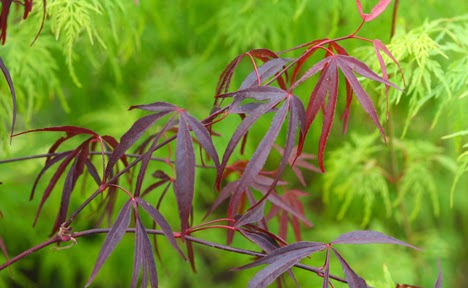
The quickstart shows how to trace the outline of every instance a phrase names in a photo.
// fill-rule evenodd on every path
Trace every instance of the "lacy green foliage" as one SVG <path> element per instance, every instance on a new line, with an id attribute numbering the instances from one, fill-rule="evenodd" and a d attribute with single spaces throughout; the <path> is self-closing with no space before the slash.
<path id="1" fill-rule="evenodd" d="M 457 159 L 458 164 L 459 164 L 457 169 L 455 175 L 451 189 L 450 196 L 450 207 L 453 207 L 453 200 L 455 189 L 456 188 L 464 173 L 468 172 L 468 143 L 465 143 L 462 147 L 462 152 Z M 442 137 L 442 139 L 447 139 L 451 138 L 464 136 L 468 135 L 468 130 L 464 130 L 456 133 L 455 133 Z"/>
<path id="2" fill-rule="evenodd" d="M 352 201 L 358 199 L 362 199 L 361 207 L 363 211 L 361 226 L 365 226 L 369 223 L 377 193 L 382 197 L 387 217 L 391 215 L 392 206 L 396 207 L 402 203 L 410 203 L 411 211 L 408 219 L 413 222 L 419 214 L 421 209 L 426 203 L 425 199 L 430 199 L 434 216 L 440 215 L 440 206 L 435 175 L 436 169 L 443 167 L 451 171 L 456 171 L 456 165 L 452 159 L 444 155 L 442 149 L 427 141 L 403 140 L 393 139 L 397 153 L 402 155 L 402 163 L 399 163 L 401 176 L 397 179 L 391 179 L 392 173 L 385 168 L 391 166 L 383 160 L 389 151 L 383 148 L 376 142 L 377 136 L 367 136 L 353 134 L 351 138 L 351 143 L 347 142 L 340 148 L 331 153 L 329 163 L 331 169 L 325 174 L 324 195 L 324 202 L 329 204 L 330 193 L 335 194 L 342 202 L 336 218 L 343 219 Z M 390 193 L 391 181 L 396 182 L 399 189 L 396 194 Z"/>
<path id="3" fill-rule="evenodd" d="M 324 175 L 325 180 L 324 189 L 324 203 L 330 202 L 330 193 L 334 193 L 342 202 L 340 210 L 337 216 L 338 219 L 343 219 L 352 201 L 356 199 L 362 198 L 363 204 L 363 216 L 361 226 L 365 226 L 369 223 L 377 193 L 382 197 L 387 217 L 391 216 L 391 201 L 389 195 L 389 191 L 384 174 L 384 170 L 378 166 L 375 156 L 383 148 L 375 144 L 378 135 L 368 136 L 353 134 L 351 136 L 351 143 L 347 142 L 345 145 L 331 153 L 328 164 L 330 168 L 328 173 Z"/>
<path id="4" fill-rule="evenodd" d="M 118 82 L 122 80 L 121 70 L 122 66 L 139 47 L 139 37 L 142 32 L 142 18 L 135 17 L 137 9 L 133 2 L 124 0 L 108 1 L 98 1 L 78 0 L 74 1 L 60 0 L 49 0 L 47 4 L 47 13 L 48 17 L 44 24 L 44 28 L 40 36 L 32 46 L 29 46 L 37 33 L 38 28 L 42 20 L 43 6 L 42 1 L 36 1 L 28 19 L 17 23 L 13 21 L 9 26 L 9 38 L 1 49 L 2 55 L 10 71 L 18 97 L 18 108 L 20 120 L 25 121 L 27 126 L 33 114 L 56 96 L 66 112 L 70 111 L 67 99 L 67 83 L 70 76 L 76 85 L 80 86 L 80 79 L 87 79 L 92 75 L 114 75 Z M 0 89 L 0 120 L 3 126 L 11 121 L 11 104 L 8 87 L 1 84 Z M 75 70 L 75 65 L 78 59 L 81 63 L 79 71 Z M 12 11 L 13 16 L 18 17 L 21 11 Z M 64 63 L 67 69 L 68 73 L 61 68 Z M 100 45 L 88 45 L 96 42 Z M 89 69 L 82 70 L 87 65 Z"/>
<path id="5" fill-rule="evenodd" d="M 404 74 L 405 82 L 399 75 L 399 68 L 392 64 L 393 70 L 388 71 L 393 82 L 401 87 L 405 87 L 405 93 L 396 90 L 390 91 L 388 100 L 391 105 L 395 105 L 403 101 L 408 104 L 409 108 L 403 132 L 405 136 L 411 121 L 419 112 L 424 105 L 433 102 L 438 106 L 437 111 L 433 117 L 432 128 L 436 125 L 443 110 L 455 97 L 463 97 L 467 93 L 465 88 L 468 83 L 468 77 L 466 71 L 468 60 L 468 42 L 466 38 L 468 31 L 468 15 L 447 19 L 440 19 L 425 23 L 421 26 L 409 31 L 399 30 L 387 47 L 399 62 Z M 376 70 L 380 69 L 379 64 L 375 59 L 373 49 L 365 48 L 361 50 L 367 51 L 369 57 L 374 63 L 369 66 Z M 390 64 L 392 60 L 385 58 L 386 64 Z M 385 102 L 381 104 L 382 110 L 385 109 Z"/>
<path id="6" fill-rule="evenodd" d="M 97 25 L 93 24 L 93 20 L 102 14 L 102 6 L 99 1 L 93 0 L 89 1 L 85 0 L 70 1 L 66 0 L 54 0 L 48 6 L 48 15 L 50 16 L 51 28 L 57 40 L 60 40 L 60 43 L 63 47 L 63 51 L 66 58 L 66 63 L 72 78 L 76 85 L 81 87 L 81 84 L 76 73 L 73 65 L 74 57 L 73 49 L 75 44 L 85 30 L 91 44 L 94 44 L 94 38 L 105 48 L 106 46 L 102 40 L 97 30 Z"/>
<path id="7" fill-rule="evenodd" d="M 396 206 L 403 202 L 407 203 L 412 202 L 411 209 L 411 213 L 409 217 L 410 221 L 415 220 L 419 213 L 422 205 L 424 205 L 426 197 L 429 197 L 432 203 L 434 216 L 438 216 L 440 212 L 440 208 L 437 185 L 435 177 L 435 172 L 438 167 L 443 167 L 452 171 L 457 168 L 452 159 L 444 155 L 442 149 L 427 141 L 409 140 L 395 140 L 395 148 L 399 150 L 403 155 L 402 176 L 399 180 L 400 187 L 398 193 L 397 198 L 392 205 Z"/>
<path id="8" fill-rule="evenodd" d="M 36 33 L 37 27 L 29 24 L 33 21 L 40 21 L 40 13 L 34 13 L 29 21 L 13 27 L 9 30 L 11 37 L 2 48 L 2 56 L 5 57 L 5 61 L 9 68 L 15 87 L 18 100 L 18 109 L 27 121 L 31 120 L 32 113 L 38 110 L 48 98 L 52 98 L 58 96 L 65 110 L 69 111 L 60 86 L 57 60 L 55 56 L 57 46 L 52 37 L 45 35 L 37 39 L 34 45 L 30 46 L 31 39 L 34 39 Z M 10 100 L 8 87 L 2 85 L 0 90 L 2 103 L 0 117 L 3 123 L 8 123 L 12 109 Z"/>

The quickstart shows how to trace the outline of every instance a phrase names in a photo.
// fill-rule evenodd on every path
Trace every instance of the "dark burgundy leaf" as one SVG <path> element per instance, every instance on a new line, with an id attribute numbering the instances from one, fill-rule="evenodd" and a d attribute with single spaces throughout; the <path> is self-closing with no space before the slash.
<path id="1" fill-rule="evenodd" d="M 286 117 L 288 109 L 288 102 L 285 102 L 278 111 L 273 119 L 269 129 L 257 147 L 256 151 L 255 151 L 245 169 L 239 181 L 239 185 L 237 186 L 236 190 L 233 195 L 234 203 L 236 198 L 240 197 L 240 193 L 246 190 L 252 184 L 265 163 L 273 145 L 280 131 Z M 228 215 L 230 216 L 234 215 L 234 211 L 228 209 Z"/>
<path id="2" fill-rule="evenodd" d="M 39 173 L 35 180 L 30 196 L 30 200 L 32 200 L 34 197 L 35 191 L 37 187 L 37 185 L 43 174 L 54 164 L 58 162 L 64 158 L 69 156 L 74 152 L 64 152 L 54 156 L 51 160 L 46 162 L 44 166 Z M 72 159 L 70 158 L 68 161 L 69 161 Z"/>
<path id="3" fill-rule="evenodd" d="M 245 117 L 234 133 L 229 142 L 224 153 L 222 162 L 220 167 L 220 171 L 224 171 L 226 167 L 227 163 L 235 148 L 238 144 L 242 138 L 248 131 L 253 124 L 265 113 L 267 112 L 279 103 L 282 99 L 277 94 L 279 93 L 283 95 L 283 98 L 287 96 L 286 91 L 276 88 L 271 87 L 267 89 L 267 88 L 263 86 L 258 86 L 260 87 L 251 88 L 244 90 L 245 95 L 250 92 L 247 91 L 257 90 L 256 91 L 255 95 L 249 95 L 249 97 L 256 97 L 257 100 L 265 100 L 271 98 L 275 99 L 274 101 L 270 101 L 262 105 L 250 114 Z M 218 176 L 216 180 L 216 185 L 218 189 L 221 183 L 222 177 L 221 173 L 218 173 Z M 264 99 L 257 99 L 262 98 Z"/>
<path id="4" fill-rule="evenodd" d="M 438 274 L 435 284 L 434 283 L 434 288 L 442 288 L 443 286 L 442 287 L 443 282 L 442 271 L 440 262 L 440 258 L 438 261 Z"/>
<path id="5" fill-rule="evenodd" d="M 134 257 L 132 277 L 131 287 L 136 288 L 138 284 L 138 279 L 140 272 L 141 268 L 144 264 L 144 252 L 143 237 L 144 237 L 143 233 L 144 233 L 141 228 L 140 221 L 139 217 L 136 217 L 136 221 L 137 223 L 135 229 L 135 240 Z M 144 278 L 147 275 L 143 275 Z"/>
<path id="6" fill-rule="evenodd" d="M 92 177 L 95 182 L 98 186 L 100 185 L 102 180 L 101 180 L 96 168 L 93 163 L 89 159 L 85 159 L 85 162 L 88 172 Z"/>
<path id="7" fill-rule="evenodd" d="M 350 288 L 366 288 L 368 287 L 364 279 L 363 279 L 354 272 L 348 264 L 336 250 L 332 248 L 333 251 L 337 257 L 341 264 L 347 281 Z"/>
<path id="8" fill-rule="evenodd" d="M 93 270 L 91 275 L 85 287 L 89 287 L 92 282 L 104 263 L 124 236 L 130 222 L 130 215 L 132 200 L 128 200 L 119 213 L 111 229 L 107 235 L 100 251 Z"/>
<path id="9" fill-rule="evenodd" d="M 122 158 L 127 150 L 141 137 L 143 133 L 159 119 L 164 116 L 171 112 L 169 111 L 164 111 L 154 114 L 145 116 L 137 120 L 127 132 L 121 137 L 119 145 L 115 148 L 113 152 L 110 156 L 106 169 L 104 179 L 108 178 L 108 177 L 112 172 L 113 167 L 117 162 L 118 160 Z"/>
<path id="10" fill-rule="evenodd" d="M 170 243 L 184 259 L 186 259 L 183 253 L 178 246 L 170 226 L 162 214 L 156 209 L 144 200 L 141 198 L 135 198 L 136 202 L 146 211 L 161 228 L 162 232 L 163 232 Z"/>
<path id="11" fill-rule="evenodd" d="M 380 15 L 382 13 L 383 13 L 386 8 L 391 1 L 392 0 L 380 0 L 372 9 L 370 14 L 364 14 L 362 6 L 360 0 L 356 0 L 356 3 L 358 7 L 359 12 L 363 21 L 368 22 L 374 19 Z"/>
<path id="12" fill-rule="evenodd" d="M 142 224 L 138 216 L 137 219 L 136 224 L 140 232 L 137 236 L 141 246 L 143 251 L 143 268 L 142 283 L 142 287 L 147 287 L 147 279 L 149 274 L 150 283 L 150 287 L 158 287 L 158 280 L 156 264 L 154 258 L 152 246 L 149 238 L 145 228 Z"/>
<path id="13" fill-rule="evenodd" d="M 248 210 L 243 216 L 236 221 L 235 226 L 236 227 L 240 227 L 247 224 L 258 222 L 264 217 L 264 213 L 265 201 L 263 201 L 258 205 L 257 205 L 253 208 Z"/>
<path id="14" fill-rule="evenodd" d="M 15 124 L 16 122 L 16 110 L 17 106 L 16 101 L 16 95 L 14 87 L 9 71 L 4 63 L 2 58 L 0 56 L 0 69 L 1 69 L 8 84 L 10 91 L 12 99 L 13 104 L 12 119 L 12 125 L 10 135 L 10 143 L 11 141 L 12 136 L 13 137 Z M 6 18 L 4 21 L 4 9 L 8 15 L 9 5 L 7 0 L 6 2 L 2 2 L 2 9 L 1 24 L 2 34 L 0 37 L 1 41 L 2 39 L 2 44 L 4 43 L 6 35 Z"/>
<path id="15" fill-rule="evenodd" d="M 330 267 L 330 249 L 327 249 L 326 257 L 324 266 L 323 267 L 324 273 L 323 277 L 323 281 L 322 288 L 328 288 L 329 286 Z"/>
<path id="16" fill-rule="evenodd" d="M 45 190 L 40 202 L 33 225 L 34 227 L 36 223 L 41 211 L 43 206 L 50 195 L 50 194 L 68 165 L 75 156 L 79 153 L 79 149 L 75 149 L 69 154 L 68 154 L 66 159 L 61 163 L 52 177 L 48 185 Z M 33 195 L 33 191 L 31 195 L 32 197 Z"/>
<path id="17" fill-rule="evenodd" d="M 208 131 L 203 124 L 196 119 L 188 113 L 182 113 L 181 116 L 190 126 L 190 127 L 195 134 L 200 144 L 210 156 L 214 163 L 219 173 L 223 172 L 219 170 L 220 163 L 218 155 Z"/>
<path id="18" fill-rule="evenodd" d="M 176 166 L 176 179 L 174 185 L 174 190 L 176 195 L 181 225 L 181 231 L 182 239 L 184 239 L 185 233 L 189 226 L 189 217 L 191 213 L 194 192 L 195 170 L 195 157 L 191 135 L 186 121 L 180 121 L 177 135 L 176 154 L 176 158 L 175 162 Z"/>
<path id="19" fill-rule="evenodd" d="M 354 231 L 343 234 L 331 242 L 329 244 L 367 244 L 376 243 L 389 244 L 393 244 L 410 247 L 417 250 L 421 250 L 421 249 L 412 245 L 389 236 L 382 233 L 376 231 L 366 230 L 357 230 L 359 231 Z"/>
<path id="20" fill-rule="evenodd" d="M 176 124 L 176 120 L 174 116 L 160 129 L 160 131 L 151 137 L 152 143 L 149 149 L 145 153 L 142 157 L 142 162 L 141 160 L 140 169 L 137 178 L 136 186 L 134 196 L 140 196 L 141 189 L 142 187 L 144 178 L 146 174 L 148 165 L 155 150 L 159 147 L 158 144 L 159 141 L 164 134 L 165 133 Z"/>
<path id="21" fill-rule="evenodd" d="M 241 85 L 239 89 L 240 90 L 254 86 L 260 86 L 263 81 L 274 75 L 282 70 L 285 65 L 294 59 L 278 58 L 274 58 L 259 67 L 257 71 L 252 71 L 246 78 Z"/>
<path id="22" fill-rule="evenodd" d="M 279 245 L 274 238 L 269 236 L 268 234 L 260 232 L 252 232 L 244 229 L 240 229 L 239 232 L 245 237 L 256 244 L 263 250 L 268 253 L 281 247 Z"/>

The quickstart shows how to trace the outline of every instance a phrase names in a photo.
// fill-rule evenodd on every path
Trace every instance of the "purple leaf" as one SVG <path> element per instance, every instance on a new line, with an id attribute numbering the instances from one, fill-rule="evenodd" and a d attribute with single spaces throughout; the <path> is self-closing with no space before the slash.
<path id="1" fill-rule="evenodd" d="M 239 232 L 245 237 L 256 244 L 263 250 L 268 253 L 272 252 L 272 251 L 277 249 L 280 248 L 280 247 L 274 238 L 270 237 L 268 234 L 260 232 L 251 232 L 247 230 L 243 229 L 240 229 Z"/>
<path id="2" fill-rule="evenodd" d="M 214 163 L 219 173 L 223 172 L 219 170 L 220 163 L 218 155 L 208 131 L 204 125 L 188 113 L 182 113 L 181 116 L 190 126 L 192 130 L 195 134 L 200 144 L 210 156 Z"/>
<path id="3" fill-rule="evenodd" d="M 257 147 L 256 151 L 255 151 L 245 169 L 239 181 L 239 184 L 236 189 L 232 197 L 234 202 L 240 197 L 241 193 L 247 189 L 252 184 L 265 163 L 273 145 L 280 131 L 286 116 L 289 107 L 288 102 L 285 102 L 278 111 L 273 119 L 269 129 Z M 234 211 L 228 208 L 228 215 L 229 217 L 234 215 Z"/>
<path id="4" fill-rule="evenodd" d="M 117 162 L 125 153 L 142 135 L 146 130 L 154 124 L 157 120 L 166 115 L 171 111 L 164 111 L 156 114 L 148 115 L 141 118 L 137 120 L 127 132 L 121 137 L 120 142 L 114 150 L 114 151 L 109 158 L 105 173 L 105 180 L 111 173 L 113 167 Z"/>
<path id="5" fill-rule="evenodd" d="M 260 287 L 265 287 L 272 283 L 277 278 L 304 258 L 313 253 L 324 250 L 326 248 L 326 244 L 317 242 L 297 242 L 290 245 L 274 250 L 271 254 L 244 266 L 236 268 L 234 269 L 237 270 L 254 267 L 263 264 L 270 264 L 255 275 L 253 279 L 249 282 L 249 287 L 255 288 Z"/>
<path id="6" fill-rule="evenodd" d="M 366 288 L 368 287 L 364 279 L 363 279 L 359 276 L 352 270 L 348 264 L 336 250 L 332 248 L 333 251 L 337 257 L 342 266 L 347 281 L 350 288 Z"/>
<path id="7" fill-rule="evenodd" d="M 138 284 L 138 279 L 140 272 L 141 268 L 144 264 L 144 252 L 143 237 L 144 237 L 143 233 L 144 233 L 141 228 L 140 221 L 139 217 L 136 217 L 136 221 L 137 223 L 135 229 L 135 240 L 134 257 L 132 277 L 131 288 L 136 288 Z M 144 278 L 147 275 L 143 275 Z"/>
<path id="8" fill-rule="evenodd" d="M 324 266 L 323 267 L 324 271 L 322 288 L 327 288 L 329 287 L 329 283 L 330 267 L 330 249 L 327 249 L 327 252 Z"/>
<path id="9" fill-rule="evenodd" d="M 150 279 L 150 287 L 158 287 L 158 280 L 156 264 L 154 258 L 152 246 L 145 228 L 142 224 L 138 217 L 136 217 L 136 221 L 137 229 L 140 232 L 135 236 L 139 238 L 135 241 L 138 241 L 140 245 L 139 249 L 142 250 L 143 258 L 143 264 L 142 287 L 148 287 L 147 282 L 148 274 Z"/>
<path id="10" fill-rule="evenodd" d="M 362 6 L 360 0 L 356 0 L 356 3 L 358 7 L 359 12 L 363 21 L 368 22 L 374 19 L 380 15 L 382 13 L 383 13 L 386 8 L 391 1 L 392 0 L 380 0 L 372 9 L 370 14 L 364 14 Z"/>
<path id="11" fill-rule="evenodd" d="M 235 226 L 236 227 L 240 227 L 247 224 L 258 222 L 264 217 L 264 213 L 265 201 L 263 201 L 258 205 L 257 205 L 251 209 L 250 209 L 240 218 L 236 221 Z"/>
<path id="12" fill-rule="evenodd" d="M 282 70 L 285 65 L 294 59 L 278 58 L 274 58 L 259 67 L 257 71 L 252 71 L 246 78 L 241 85 L 239 89 L 240 90 L 254 86 L 259 86 L 259 82 L 261 83 L 265 80 L 274 75 Z"/>
<path id="13" fill-rule="evenodd" d="M 194 192 L 195 170 L 195 158 L 192 140 L 189 129 L 186 121 L 180 121 L 177 135 L 176 154 L 176 158 L 175 162 L 176 166 L 176 179 L 174 185 L 174 190 L 176 195 L 181 225 L 181 236 L 184 240 L 185 232 L 189 227 L 189 217 L 191 213 Z"/>
<path id="14" fill-rule="evenodd" d="M 152 136 L 152 143 L 149 149 L 145 153 L 142 157 L 142 162 L 141 160 L 140 169 L 137 178 L 136 186 L 134 194 L 135 198 L 136 197 L 140 196 L 141 190 L 143 183 L 144 178 L 146 174 L 149 163 L 154 152 L 159 146 L 157 145 L 162 136 L 171 128 L 175 125 L 177 121 L 174 116 L 160 129 L 159 132 Z"/>
<path id="15" fill-rule="evenodd" d="M 240 267 L 235 268 L 232 270 L 242 270 L 258 266 L 264 264 L 271 264 L 275 262 L 282 262 L 288 260 L 290 257 L 295 259 L 296 256 L 300 255 L 301 259 L 307 257 L 309 254 L 322 251 L 327 248 L 326 244 L 321 242 L 317 242 L 299 241 L 272 251 L 270 254 L 264 257 L 253 262 Z M 295 265 L 294 263 L 290 268 Z"/>
<path id="16" fill-rule="evenodd" d="M 434 288 L 442 288 L 443 279 L 442 276 L 442 271 L 440 262 L 440 258 L 438 261 L 438 275 L 436 281 L 434 285 Z"/>
<path id="17" fill-rule="evenodd" d="M 128 200 L 119 213 L 111 229 L 107 235 L 100 251 L 93 270 L 91 275 L 85 287 L 89 287 L 92 282 L 104 263 L 121 240 L 123 237 L 130 222 L 130 211 L 132 200 Z"/>
<path id="18" fill-rule="evenodd" d="M 12 117 L 12 125 L 10 135 L 10 144 L 11 142 L 11 138 L 13 137 L 15 124 L 16 122 L 16 110 L 17 106 L 16 101 L 16 95 L 11 77 L 9 71 L 4 63 L 2 58 L 0 56 L 0 69 L 1 69 L 8 84 L 10 91 L 12 99 L 13 106 Z M 5 33 L 6 36 L 6 31 L 2 31 L 2 35 Z M 7 5 L 7 3 L 2 2 L 3 4 L 1 5 Z M 4 7 L 4 9 L 8 9 L 6 8 Z"/>
<path id="19" fill-rule="evenodd" d="M 374 243 L 389 244 L 393 244 L 410 247 L 417 250 L 421 250 L 421 249 L 412 245 L 389 236 L 379 232 L 368 230 L 357 230 L 359 231 L 354 231 L 343 234 L 331 242 L 329 244 L 369 244 Z"/>
<path id="20" fill-rule="evenodd" d="M 144 200 L 141 198 L 136 197 L 138 198 L 135 198 L 136 202 L 146 211 L 161 228 L 162 231 L 170 243 L 184 259 L 185 260 L 186 259 L 183 253 L 178 246 L 170 226 L 162 214 L 156 209 Z"/>
<path id="21" fill-rule="evenodd" d="M 243 136 L 247 133 L 250 128 L 263 114 L 267 112 L 279 103 L 282 99 L 277 95 L 273 96 L 273 94 L 279 93 L 283 95 L 283 98 L 287 96 L 287 92 L 283 90 L 277 88 L 271 89 L 267 89 L 263 86 L 258 86 L 260 87 L 251 88 L 244 90 L 243 89 L 244 93 L 250 93 L 249 91 L 255 90 L 258 92 L 253 95 L 249 95 L 249 97 L 256 97 L 257 100 L 266 100 L 270 98 L 276 99 L 274 101 L 270 101 L 262 105 L 250 114 L 245 117 L 236 130 L 232 136 L 227 146 L 223 156 L 223 159 L 220 166 L 220 171 L 224 171 L 231 155 Z M 218 176 L 216 180 L 216 185 L 218 189 L 221 183 L 222 177 L 221 173 L 218 173 Z M 257 99 L 262 98 L 264 99 Z"/>
<path id="22" fill-rule="evenodd" d="M 155 102 L 155 103 L 140 105 L 130 106 L 129 110 L 137 109 L 155 112 L 170 112 L 175 111 L 179 108 L 178 107 L 170 103 L 164 102 Z"/>

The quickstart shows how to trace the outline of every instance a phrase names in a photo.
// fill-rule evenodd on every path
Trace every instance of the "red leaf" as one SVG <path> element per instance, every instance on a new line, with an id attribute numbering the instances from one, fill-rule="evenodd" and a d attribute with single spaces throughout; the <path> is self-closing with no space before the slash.
<path id="1" fill-rule="evenodd" d="M 365 14 L 363 11 L 362 6 L 360 0 L 356 0 L 356 3 L 358 7 L 358 9 L 362 19 L 366 22 L 368 22 L 374 19 L 380 15 L 382 13 L 383 13 L 386 8 L 391 1 L 392 0 L 380 0 L 372 9 L 370 14 Z"/>
<path id="2" fill-rule="evenodd" d="M 402 70 L 398 62 L 387 48 L 380 40 L 376 39 L 373 42 L 374 49 L 382 72 L 383 78 L 383 79 L 388 80 L 388 75 L 387 73 L 385 64 L 381 54 L 380 51 L 383 51 L 387 56 L 391 58 L 393 62 L 397 65 L 399 69 L 404 81 L 404 78 Z M 385 88 L 386 90 L 386 102 L 387 120 L 388 118 L 388 95 L 389 87 L 387 84 Z"/>
<path id="3" fill-rule="evenodd" d="M 192 140 L 187 122 L 183 120 L 183 114 L 181 114 L 181 119 L 179 126 L 177 137 L 176 152 L 176 158 L 175 162 L 176 166 L 176 179 L 174 185 L 174 190 L 176 195 L 181 225 L 181 236 L 184 240 L 185 232 L 189 227 L 189 217 L 191 213 L 194 192 L 195 170 L 195 158 Z"/>
<path id="4" fill-rule="evenodd" d="M 331 82 L 327 85 L 329 90 L 329 98 L 327 107 L 324 114 L 324 118 L 323 123 L 321 137 L 320 135 L 318 158 L 320 167 L 322 172 L 325 172 L 324 163 L 323 165 L 324 152 L 327 141 L 331 128 L 333 121 L 336 105 L 338 93 L 338 73 L 337 68 L 335 62 L 331 62 L 326 72 L 330 71 L 330 73 L 323 73 L 328 74 L 327 78 Z"/>
<path id="5" fill-rule="evenodd" d="M 362 62 L 352 57 L 341 55 L 337 55 L 333 58 L 336 58 L 337 63 L 344 75 L 348 81 L 360 103 L 364 110 L 368 113 L 375 124 L 379 130 L 385 141 L 385 134 L 383 129 L 378 118 L 378 116 L 374 106 L 367 93 L 363 88 L 356 77 L 353 72 L 356 72 L 365 77 L 382 83 L 400 90 L 397 86 L 382 78 L 376 74 L 371 70 Z"/>
<path id="6" fill-rule="evenodd" d="M 13 136 L 16 119 L 16 95 L 11 77 L 9 71 L 5 65 L 2 58 L 0 56 L 0 69 L 1 69 L 8 84 L 11 93 L 13 105 L 12 118 L 12 125 L 10 135 L 10 143 Z M 8 1 L 4 1 L 2 5 L 2 16 L 1 20 L 2 36 L 0 36 L 0 40 L 1 38 L 3 43 L 6 36 L 6 23 L 7 22 L 3 23 L 3 19 L 4 15 L 3 14 L 4 8 L 6 12 L 9 8 L 9 4 Z"/>
<path id="7" fill-rule="evenodd" d="M 348 264 L 336 250 L 332 248 L 333 251 L 337 257 L 342 266 L 343 270 L 344 271 L 348 286 L 351 288 L 368 288 L 368 287 L 364 279 L 363 279 L 359 276 L 352 270 Z"/>
<path id="8" fill-rule="evenodd" d="M 368 230 L 357 230 L 359 231 L 354 231 L 343 234 L 331 242 L 329 244 L 365 244 L 376 243 L 389 244 L 393 244 L 410 247 L 417 250 L 421 250 L 421 249 L 407 243 L 384 234 L 379 232 Z"/>
<path id="9" fill-rule="evenodd" d="M 113 251 L 118 243 L 119 243 L 125 234 L 130 222 L 130 211 L 132 200 L 128 200 L 119 213 L 111 229 L 107 235 L 100 251 L 91 275 L 85 287 L 89 287 L 102 266 Z"/>

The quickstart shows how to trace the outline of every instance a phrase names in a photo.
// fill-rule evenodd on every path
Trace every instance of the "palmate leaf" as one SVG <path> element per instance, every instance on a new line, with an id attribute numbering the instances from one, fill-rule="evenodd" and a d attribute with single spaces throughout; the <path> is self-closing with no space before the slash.
<path id="1" fill-rule="evenodd" d="M 220 166 L 220 171 L 224 171 L 231 156 L 234 150 L 253 124 L 264 114 L 269 111 L 284 99 L 287 95 L 286 91 L 272 87 L 260 86 L 249 88 L 225 95 L 224 97 L 234 97 L 233 105 L 231 109 L 236 109 L 244 99 L 249 98 L 259 101 L 269 101 L 261 104 L 249 114 L 245 117 L 232 136 L 225 150 Z M 218 173 L 216 181 L 216 186 L 219 190 L 222 178 L 222 174 Z"/>
<path id="2" fill-rule="evenodd" d="M 72 163 L 66 176 L 64 185 L 62 191 L 61 205 L 52 230 L 52 234 L 58 231 L 61 225 L 65 220 L 67 215 L 70 198 L 79 177 L 83 174 L 85 166 L 93 168 L 88 169 L 95 179 L 99 178 L 93 165 L 89 158 L 90 150 L 95 148 L 94 142 L 100 143 L 102 148 L 107 144 L 111 146 L 115 145 L 116 140 L 109 136 L 100 136 L 95 132 L 85 128 L 73 126 L 55 126 L 57 127 L 42 128 L 30 130 L 13 135 L 14 136 L 35 132 L 63 132 L 67 135 L 60 138 L 49 148 L 49 153 L 55 153 L 65 142 L 74 137 L 80 135 L 86 135 L 91 136 L 70 152 L 62 153 L 58 153 L 46 159 L 45 165 L 36 178 L 31 193 L 31 200 L 34 196 L 35 190 L 39 181 L 47 170 L 60 161 L 62 161 L 53 175 L 42 196 L 34 222 L 35 225 L 42 209 L 49 196 L 70 163 Z M 104 168 L 104 151 L 100 151 Z"/>
<path id="3" fill-rule="evenodd" d="M 384 84 L 400 90 L 397 86 L 385 79 L 379 76 L 369 69 L 366 64 L 350 56 L 340 54 L 326 57 L 311 68 L 299 79 L 291 85 L 289 91 L 293 91 L 297 86 L 320 71 L 322 72 L 318 81 L 311 95 L 306 111 L 306 129 L 299 142 L 299 152 L 302 151 L 305 137 L 312 123 L 315 119 L 320 109 L 325 103 L 326 96 L 329 95 L 328 105 L 324 110 L 324 123 L 319 145 L 319 163 L 322 171 L 324 171 L 323 159 L 323 155 L 328 136 L 330 131 L 336 105 L 338 78 L 337 67 L 341 70 L 345 77 L 347 82 L 363 108 L 369 115 L 374 123 L 377 127 L 385 140 L 385 135 L 379 120 L 374 106 L 369 96 L 360 83 L 354 73 L 357 73 L 364 77 Z M 347 107 L 351 100 L 348 92 Z M 338 45 L 335 49 L 341 50 Z"/>

